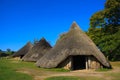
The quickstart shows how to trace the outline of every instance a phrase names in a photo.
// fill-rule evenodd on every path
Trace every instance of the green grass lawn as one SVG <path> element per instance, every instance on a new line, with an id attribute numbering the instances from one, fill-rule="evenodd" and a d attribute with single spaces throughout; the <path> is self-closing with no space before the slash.
<path id="1" fill-rule="evenodd" d="M 23 68 L 26 69 L 30 69 L 42 71 L 46 71 L 61 72 L 69 72 L 69 70 L 66 70 L 61 68 L 55 69 L 57 68 L 51 69 L 49 69 L 39 68 L 35 66 L 35 63 L 31 62 L 25 62 L 20 60 L 8 59 L 4 58 L 0 58 L 0 80 L 7 80 L 5 79 L 10 80 L 33 80 L 32 76 L 22 73 L 16 71 L 20 71 L 18 70 Z"/>
<path id="2" fill-rule="evenodd" d="M 114 61 L 116 62 L 111 62 L 112 66 L 119 67 L 120 67 L 120 61 Z"/>
<path id="3" fill-rule="evenodd" d="M 0 57 L 0 80 L 34 80 L 34 77 L 36 77 L 32 75 L 43 76 L 47 76 L 53 74 L 57 74 L 55 73 L 60 74 L 58 73 L 62 74 L 66 74 L 70 72 L 71 71 L 60 68 L 56 68 L 50 69 L 39 68 L 35 66 L 35 63 L 31 62 L 25 62 L 20 60 L 8 59 L 3 58 L 1 59 Z M 99 75 L 100 73 L 102 77 L 92 76 L 87 75 L 83 76 L 75 76 L 77 75 L 71 76 L 59 76 L 59 75 L 55 77 L 46 77 L 46 79 L 44 78 L 46 80 L 120 80 L 120 63 L 119 61 L 117 62 L 111 62 L 111 63 L 113 67 L 114 68 L 110 70 L 106 69 L 101 69 L 97 71 L 96 71 Z M 30 70 L 32 74 L 28 75 L 26 72 L 26 74 L 21 72 L 21 70 Z M 83 74 L 85 74 L 84 72 Z"/>
<path id="4" fill-rule="evenodd" d="M 102 68 L 100 69 L 95 70 L 99 72 L 104 72 L 112 70 L 113 69 Z"/>
<path id="5" fill-rule="evenodd" d="M 32 67 L 31 63 L 29 64 L 25 64 L 20 62 L 19 66 L 18 64 L 17 66 L 17 61 L 15 62 L 11 62 L 13 61 L 9 60 L 2 58 L 4 59 L 0 59 L 0 80 L 33 80 L 33 78 L 29 75 L 22 73 L 16 72 L 16 70 L 22 67 L 24 67 L 28 66 Z"/>
<path id="6" fill-rule="evenodd" d="M 71 76 L 57 76 L 55 77 L 51 77 L 44 79 L 47 80 L 105 80 L 103 78 L 93 77 L 83 77 Z"/>
<path id="7" fill-rule="evenodd" d="M 58 77 L 53 77 L 47 78 L 44 80 L 80 80 L 80 78 L 78 77 L 66 76 L 56 76 Z"/>

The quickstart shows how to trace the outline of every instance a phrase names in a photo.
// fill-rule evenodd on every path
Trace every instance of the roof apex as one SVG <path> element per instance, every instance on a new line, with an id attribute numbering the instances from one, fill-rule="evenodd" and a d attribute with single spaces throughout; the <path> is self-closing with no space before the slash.
<path id="1" fill-rule="evenodd" d="M 70 30 L 80 29 L 78 25 L 74 20 L 71 26 Z"/>
<path id="2" fill-rule="evenodd" d="M 43 36 L 41 39 L 42 40 L 46 40 Z"/>
<path id="3" fill-rule="evenodd" d="M 32 45 L 32 44 L 29 40 L 26 45 Z"/>
<path id="4" fill-rule="evenodd" d="M 43 36 L 38 42 L 45 41 L 46 43 L 46 40 Z"/>

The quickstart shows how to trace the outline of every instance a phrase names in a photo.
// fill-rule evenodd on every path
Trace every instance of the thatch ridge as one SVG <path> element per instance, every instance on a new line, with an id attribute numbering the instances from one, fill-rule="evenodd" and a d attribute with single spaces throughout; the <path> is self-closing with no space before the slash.
<path id="1" fill-rule="evenodd" d="M 42 38 L 39 42 L 36 43 L 33 47 L 22 59 L 24 61 L 36 61 L 41 58 L 44 54 L 52 48 L 50 44 L 44 39 L 46 38 Z"/>
<path id="2" fill-rule="evenodd" d="M 20 49 L 15 53 L 11 56 L 13 57 L 23 57 L 33 46 L 31 42 L 28 42 L 27 44 Z"/>
<path id="3" fill-rule="evenodd" d="M 60 38 L 54 47 L 45 55 L 40 59 L 37 61 L 36 65 L 41 67 L 48 68 L 52 68 L 56 67 L 69 56 L 72 55 L 92 55 L 96 58 L 97 58 L 99 62 L 103 65 L 107 67 L 111 67 L 109 63 L 101 51 L 99 50 L 98 49 L 91 39 L 80 29 L 78 25 L 74 22 L 71 27 L 68 33 L 65 34 L 64 37 Z"/>

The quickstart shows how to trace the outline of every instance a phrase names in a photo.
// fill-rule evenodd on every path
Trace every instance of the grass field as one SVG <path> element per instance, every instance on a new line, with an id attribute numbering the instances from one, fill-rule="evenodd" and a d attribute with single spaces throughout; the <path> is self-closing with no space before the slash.
<path id="1" fill-rule="evenodd" d="M 3 58 L 1 59 L 0 60 L 0 80 L 120 80 L 120 62 L 111 62 L 111 63 L 113 67 L 113 69 L 111 70 L 107 70 L 105 69 L 94 71 L 95 70 L 91 71 L 92 70 L 88 71 L 84 70 L 76 71 L 71 71 L 59 68 L 60 69 L 45 69 L 36 67 L 34 63 L 32 62 L 24 62 L 20 60 L 8 59 Z"/>
<path id="2" fill-rule="evenodd" d="M 105 80 L 103 78 L 93 77 L 84 77 L 72 76 L 57 76 L 55 77 L 51 77 L 44 79 L 47 80 Z"/>
<path id="3" fill-rule="evenodd" d="M 57 77 L 52 77 L 44 79 L 46 80 L 80 80 L 80 78 L 79 77 L 75 77 L 69 76 L 70 77 L 66 76 L 68 77 L 63 76 L 59 76 Z"/>
<path id="4" fill-rule="evenodd" d="M 17 70 L 18 69 L 22 67 L 32 67 L 32 63 L 26 63 L 24 62 L 19 64 L 15 63 L 11 63 L 14 61 L 12 60 L 8 59 L 10 60 L 6 59 L 0 59 L 0 80 L 33 80 L 32 76 L 31 76 L 27 74 L 16 72 Z"/>

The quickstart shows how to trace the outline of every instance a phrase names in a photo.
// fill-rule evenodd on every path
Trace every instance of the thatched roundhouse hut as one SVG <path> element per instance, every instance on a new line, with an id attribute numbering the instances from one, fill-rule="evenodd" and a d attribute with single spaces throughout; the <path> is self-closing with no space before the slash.
<path id="1" fill-rule="evenodd" d="M 48 51 L 52 48 L 50 44 L 49 44 L 43 37 L 40 41 L 35 44 L 32 48 L 22 59 L 24 61 L 31 61 L 35 62 L 39 59 Z"/>
<path id="2" fill-rule="evenodd" d="M 103 54 L 96 46 L 90 38 L 83 32 L 82 31 L 79 27 L 74 21 L 73 23 L 69 31 L 70 32 L 68 32 L 61 37 L 56 44 L 49 52 L 36 62 L 36 64 L 38 67 L 49 68 L 62 67 L 66 69 L 74 70 L 81 69 L 96 69 L 104 67 L 109 68 L 111 67 L 110 63 L 107 60 Z"/>
<path id="3" fill-rule="evenodd" d="M 22 58 L 33 46 L 29 41 L 28 43 L 15 53 L 11 56 L 13 57 L 18 57 Z"/>

